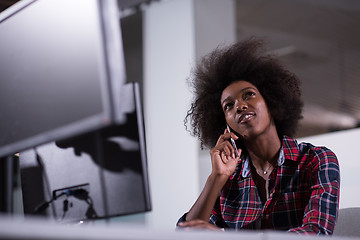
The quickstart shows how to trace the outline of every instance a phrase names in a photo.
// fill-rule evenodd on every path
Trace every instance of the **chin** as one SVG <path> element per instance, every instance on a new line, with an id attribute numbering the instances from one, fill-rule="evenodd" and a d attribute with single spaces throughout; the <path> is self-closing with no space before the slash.
<path id="1" fill-rule="evenodd" d="M 245 134 L 241 134 L 240 138 L 241 138 L 242 141 L 247 142 L 245 141 L 250 141 L 257 138 L 259 135 L 260 134 L 256 134 L 246 133 Z"/>
<path id="2" fill-rule="evenodd" d="M 243 134 L 240 135 L 239 133 L 239 137 L 242 141 L 246 141 L 249 140 L 249 135 Z"/>

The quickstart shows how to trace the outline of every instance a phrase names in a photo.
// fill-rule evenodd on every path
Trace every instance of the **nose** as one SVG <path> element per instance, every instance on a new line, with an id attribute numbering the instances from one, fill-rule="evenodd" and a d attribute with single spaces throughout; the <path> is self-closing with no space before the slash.
<path id="1" fill-rule="evenodd" d="M 243 112 L 243 111 L 247 110 L 248 107 L 246 102 L 241 100 L 239 101 L 237 101 L 236 108 L 236 112 L 239 113 Z"/>

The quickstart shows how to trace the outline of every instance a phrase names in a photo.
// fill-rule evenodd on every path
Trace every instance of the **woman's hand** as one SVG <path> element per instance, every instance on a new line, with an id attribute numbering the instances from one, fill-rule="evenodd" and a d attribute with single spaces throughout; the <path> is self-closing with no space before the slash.
<path id="1" fill-rule="evenodd" d="M 216 176 L 225 176 L 227 179 L 235 170 L 239 157 L 236 157 L 235 152 L 236 151 L 229 141 L 231 137 L 235 140 L 239 139 L 234 133 L 230 132 L 226 129 L 224 133 L 219 138 L 214 148 L 211 149 L 210 152 L 212 164 L 212 174 Z M 241 155 L 241 149 L 238 150 L 239 156 Z"/>
<path id="2" fill-rule="evenodd" d="M 236 135 L 225 130 L 224 134 L 220 136 L 215 146 L 210 151 L 212 166 L 212 171 L 206 182 L 203 190 L 195 203 L 187 214 L 186 219 L 187 221 L 179 225 L 179 227 L 199 228 L 214 229 L 219 229 L 208 222 L 213 208 L 217 198 L 221 190 L 228 179 L 235 170 L 239 157 L 236 157 L 234 148 L 228 140 L 231 138 L 238 139 Z M 241 150 L 238 150 L 239 156 L 241 155 Z"/>
<path id="3" fill-rule="evenodd" d="M 221 229 L 215 225 L 210 223 L 207 221 L 202 220 L 198 219 L 194 219 L 194 220 L 187 221 L 179 223 L 178 226 L 179 227 L 183 229 L 200 229 L 207 230 L 220 231 Z"/>

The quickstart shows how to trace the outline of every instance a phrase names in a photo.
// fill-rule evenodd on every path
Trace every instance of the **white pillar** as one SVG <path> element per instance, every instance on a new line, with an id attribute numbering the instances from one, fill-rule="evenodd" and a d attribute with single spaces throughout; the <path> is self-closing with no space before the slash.
<path id="1" fill-rule="evenodd" d="M 196 139 L 186 132 L 183 124 L 183 120 L 190 103 L 191 97 L 186 81 L 195 58 L 194 27 L 194 19 L 193 15 L 194 7 L 192 0 L 172 0 L 151 4 L 144 14 L 144 100 L 146 135 L 148 155 L 150 185 L 153 211 L 147 215 L 147 222 L 151 227 L 162 228 L 174 228 L 178 218 L 188 210 L 198 193 L 198 161 L 198 151 Z"/>
<path id="2" fill-rule="evenodd" d="M 146 135 L 149 167 L 150 185 L 153 209 L 151 213 L 146 214 L 147 225 L 157 228 L 174 229 L 177 219 L 190 208 L 198 196 L 203 184 L 200 176 L 207 175 L 207 171 L 210 161 L 207 153 L 204 165 L 199 161 L 199 142 L 186 131 L 183 123 L 186 113 L 190 106 L 192 94 L 186 80 L 189 76 L 198 56 L 207 53 L 220 44 L 233 43 L 235 36 L 235 28 L 234 5 L 233 0 L 216 1 L 212 0 L 169 0 L 152 3 L 144 12 L 144 102 Z M 205 175 L 199 167 L 199 163 L 205 166 Z"/>

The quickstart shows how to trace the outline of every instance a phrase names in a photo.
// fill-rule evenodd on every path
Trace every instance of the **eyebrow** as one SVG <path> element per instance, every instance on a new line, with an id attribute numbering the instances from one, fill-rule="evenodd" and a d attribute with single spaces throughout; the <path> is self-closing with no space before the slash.
<path id="1" fill-rule="evenodd" d="M 247 87 L 245 88 L 240 90 L 239 93 L 241 93 L 249 89 L 258 90 L 256 88 L 252 87 Z M 222 105 L 227 101 L 232 98 L 230 97 L 232 96 L 229 96 L 223 100 L 221 104 Z"/>

